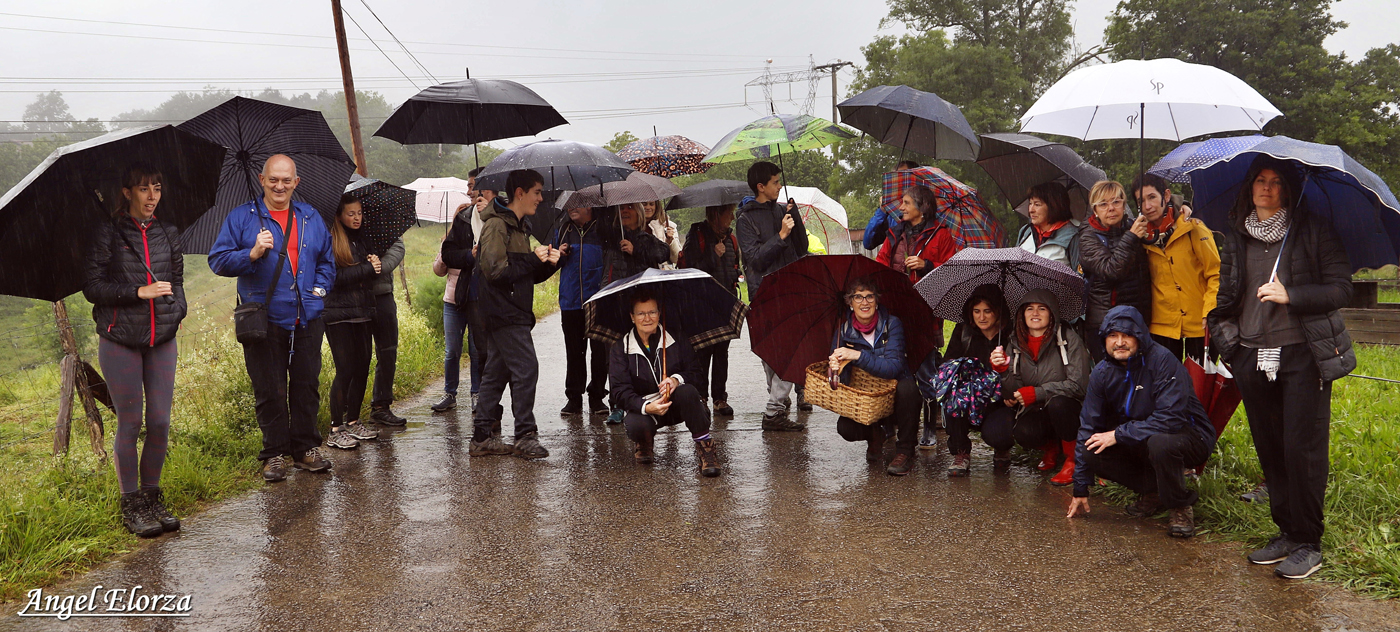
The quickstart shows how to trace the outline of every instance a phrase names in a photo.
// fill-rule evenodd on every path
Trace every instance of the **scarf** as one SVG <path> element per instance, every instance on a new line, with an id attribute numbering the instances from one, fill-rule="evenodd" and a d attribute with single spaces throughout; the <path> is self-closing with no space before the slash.
<path id="1" fill-rule="evenodd" d="M 879 322 L 879 313 L 877 311 L 871 320 L 868 325 L 862 325 L 853 312 L 851 318 L 851 324 L 858 332 L 864 335 L 872 334 Z"/>
<path id="2" fill-rule="evenodd" d="M 1257 210 L 1252 210 L 1245 220 L 1244 226 L 1247 233 L 1251 236 L 1267 244 L 1276 243 L 1284 239 L 1288 229 L 1288 209 L 1282 208 L 1267 220 L 1259 221 Z"/>
<path id="3" fill-rule="evenodd" d="M 1169 207 L 1157 222 L 1149 222 L 1149 226 L 1153 229 L 1154 238 L 1148 242 L 1150 245 L 1165 249 L 1166 245 L 1174 231 L 1176 219 L 1174 209 Z"/>
<path id="4" fill-rule="evenodd" d="M 1032 225 L 1033 231 L 1036 233 L 1038 240 L 1042 242 L 1050 238 L 1061 228 L 1068 224 L 1068 219 L 1049 226 L 1043 231 L 1038 227 Z"/>

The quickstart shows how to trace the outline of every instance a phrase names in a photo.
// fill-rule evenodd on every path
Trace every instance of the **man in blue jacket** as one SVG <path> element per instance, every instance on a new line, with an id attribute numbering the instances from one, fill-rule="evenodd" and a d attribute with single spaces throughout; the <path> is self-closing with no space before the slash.
<path id="1" fill-rule="evenodd" d="M 318 453 L 322 440 L 315 426 L 320 401 L 318 392 L 323 328 L 322 298 L 334 284 L 336 269 L 328 227 L 314 207 L 291 199 L 299 180 L 293 159 L 279 154 L 268 159 L 259 178 L 263 189 L 263 196 L 229 212 L 207 260 L 213 273 L 236 278 L 240 303 L 267 303 L 269 330 L 264 341 L 244 344 L 245 363 L 254 391 L 256 416 L 264 438 L 260 457 L 265 481 L 284 481 L 289 466 L 316 472 L 328 471 L 332 464 Z"/>
<path id="2" fill-rule="evenodd" d="M 1182 538 L 1194 536 L 1193 508 L 1198 493 L 1186 487 L 1184 469 L 1206 462 L 1216 442 L 1215 431 L 1196 396 L 1188 371 L 1169 350 L 1153 341 L 1141 314 L 1133 306 L 1121 305 L 1109 310 L 1098 332 L 1104 338 L 1107 356 L 1095 367 L 1081 411 L 1073 495 L 1067 516 L 1089 512 L 1089 487 L 1095 475 L 1120 483 L 1141 495 L 1137 503 L 1127 509 L 1130 515 L 1146 517 L 1170 510 L 1169 535 Z"/>
<path id="3" fill-rule="evenodd" d="M 607 343 L 587 339 L 584 305 L 601 287 L 603 272 L 603 240 L 591 208 L 582 207 L 567 209 L 569 220 L 556 229 L 551 245 L 562 252 L 558 262 L 560 271 L 559 302 L 566 357 L 565 406 L 560 411 L 562 415 L 577 415 L 583 411 L 582 397 L 586 391 L 589 396 L 589 412 L 595 414 L 608 414 L 609 408 L 603 399 L 606 393 L 609 367 L 609 353 Z M 592 362 L 587 361 L 586 354 L 591 350 Z"/>

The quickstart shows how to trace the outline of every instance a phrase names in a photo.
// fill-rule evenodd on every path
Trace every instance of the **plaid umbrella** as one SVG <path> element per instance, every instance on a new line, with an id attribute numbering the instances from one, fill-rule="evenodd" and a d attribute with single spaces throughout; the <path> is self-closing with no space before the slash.
<path id="1" fill-rule="evenodd" d="M 710 165 L 701 161 L 710 151 L 709 147 L 679 135 L 669 136 L 658 136 L 633 142 L 624 147 L 618 152 L 618 156 L 641 172 L 666 178 L 703 173 L 709 169 Z"/>
<path id="2" fill-rule="evenodd" d="M 365 238 L 372 254 L 382 256 L 407 230 L 416 221 L 415 210 L 417 193 L 412 190 L 388 184 L 375 179 L 358 177 L 345 187 L 345 192 L 353 195 L 362 203 L 363 219 L 360 231 Z M 326 222 L 333 222 L 337 218 L 329 217 Z"/>
<path id="3" fill-rule="evenodd" d="M 913 186 L 924 186 L 934 193 L 938 205 L 936 216 L 940 222 L 952 229 L 955 240 L 960 248 L 999 248 L 1007 242 L 1007 236 L 1003 228 L 983 202 L 975 189 L 949 176 L 938 168 L 921 167 L 914 169 L 884 173 L 881 211 L 898 216 L 901 199 L 905 190 Z"/>
<path id="4" fill-rule="evenodd" d="M 855 138 L 855 135 L 838 125 L 827 120 L 806 115 L 771 115 L 752 122 L 731 132 L 718 142 L 704 158 L 705 163 L 723 163 L 780 157 L 782 153 L 821 148 L 843 139 Z"/>
<path id="5" fill-rule="evenodd" d="M 1036 288 L 1052 291 L 1059 303 L 1060 313 L 1056 315 L 1063 321 L 1070 321 L 1084 314 L 1085 281 L 1066 265 L 1017 248 L 1003 248 L 991 249 L 969 248 L 959 252 L 915 284 L 914 288 L 933 309 L 934 316 L 962 323 L 962 311 L 966 302 L 976 288 L 984 284 L 994 284 L 1001 288 L 1008 306 L 1018 306 L 1025 294 Z"/>

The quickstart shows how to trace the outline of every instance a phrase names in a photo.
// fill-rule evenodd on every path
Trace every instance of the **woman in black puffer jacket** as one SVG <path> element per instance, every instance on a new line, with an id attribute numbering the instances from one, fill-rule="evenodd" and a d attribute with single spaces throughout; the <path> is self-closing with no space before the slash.
<path id="1" fill-rule="evenodd" d="M 381 268 L 377 255 L 369 254 L 359 230 L 362 223 L 363 213 L 360 201 L 352 195 L 344 194 L 340 201 L 336 219 L 331 223 L 332 245 L 337 267 L 335 284 L 323 299 L 325 329 L 336 370 L 330 393 L 331 432 L 327 439 L 327 446 L 350 450 L 358 446 L 358 440 L 377 439 L 378 432 L 358 422 L 366 390 L 373 346 L 372 323 L 375 313 L 375 298 L 372 287 L 375 276 Z"/>
<path id="2" fill-rule="evenodd" d="M 1147 322 L 1151 323 L 1152 292 L 1151 277 L 1140 235 L 1148 229 L 1145 221 L 1130 222 L 1126 212 L 1126 191 L 1117 181 L 1100 181 L 1092 187 L 1089 197 L 1092 214 L 1079 234 L 1079 262 L 1088 287 L 1088 297 L 1083 337 L 1095 363 L 1104 357 L 1105 349 L 1098 336 L 1098 329 L 1108 311 L 1116 305 L 1130 305 L 1137 308 Z"/>
<path id="3" fill-rule="evenodd" d="M 159 484 L 167 449 L 177 354 L 176 332 L 187 311 L 183 283 L 183 256 L 179 229 L 155 217 L 156 208 L 161 199 L 162 175 L 152 168 L 133 165 L 124 177 L 122 191 L 125 206 L 115 213 L 112 221 L 99 224 L 95 231 L 85 270 L 84 296 L 92 303 L 99 343 L 99 362 L 117 413 L 117 429 L 114 442 L 114 462 L 121 492 L 121 507 L 124 525 L 133 533 L 147 538 L 178 529 L 180 522 L 165 509 Z M 136 445 L 144 422 L 147 438 L 139 458 Z"/>

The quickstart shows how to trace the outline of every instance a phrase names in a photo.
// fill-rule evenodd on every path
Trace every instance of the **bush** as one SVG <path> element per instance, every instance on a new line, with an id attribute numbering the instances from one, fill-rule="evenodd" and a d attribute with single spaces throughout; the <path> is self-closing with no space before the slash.
<path id="1" fill-rule="evenodd" d="M 428 322 L 429 327 L 440 337 L 444 336 L 443 313 L 444 302 L 443 298 L 446 287 L 446 277 L 418 274 L 415 278 L 413 284 L 413 309 L 424 317 Z"/>

